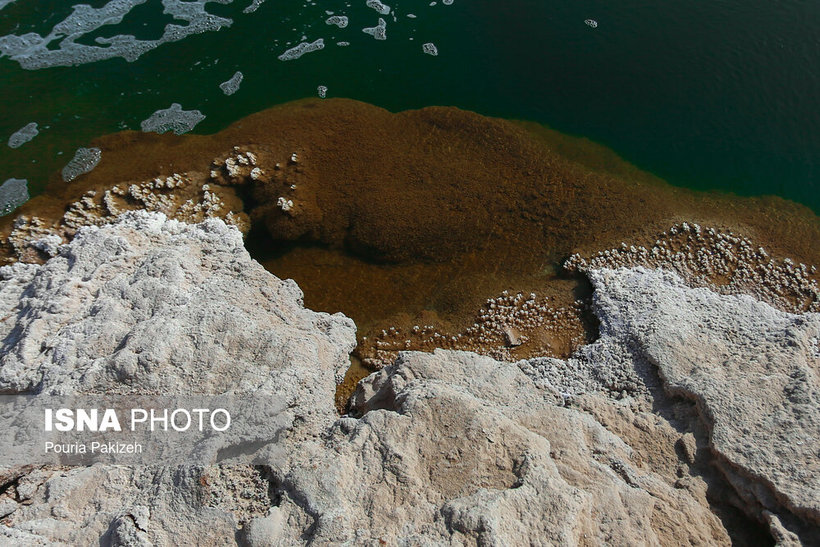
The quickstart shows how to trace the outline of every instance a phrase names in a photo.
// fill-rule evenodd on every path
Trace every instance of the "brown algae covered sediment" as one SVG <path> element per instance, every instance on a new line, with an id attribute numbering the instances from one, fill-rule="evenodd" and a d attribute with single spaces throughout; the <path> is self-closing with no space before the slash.
<path id="1" fill-rule="evenodd" d="M 747 198 L 675 188 L 627 163 L 604 147 L 532 124 L 489 118 L 453 108 L 435 107 L 396 113 L 352 100 L 299 101 L 254 114 L 213 135 L 161 135 L 125 132 L 100 138 L 91 145 L 102 150 L 102 160 L 94 170 L 67 184 L 55 177 L 47 190 L 0 223 L 9 258 L 44 259 L 55 246 L 42 238 L 56 232 L 65 241 L 79 225 L 106 222 L 123 210 L 136 208 L 160 211 L 179 220 L 198 221 L 214 215 L 248 232 L 247 247 L 274 275 L 296 279 L 305 294 L 305 304 L 314 309 L 348 314 L 359 326 L 360 355 L 371 367 L 391 360 L 397 350 L 441 347 L 473 350 L 506 360 L 542 355 L 564 357 L 595 336 L 595 321 L 587 309 L 590 287 L 583 276 L 564 272 L 562 262 L 575 253 L 571 266 L 605 249 L 636 249 L 624 263 L 658 266 L 668 261 L 686 262 L 694 284 L 715 284 L 759 295 L 759 281 L 776 293 L 778 283 L 811 283 L 817 276 L 811 266 L 820 262 L 820 225 L 816 216 L 805 208 L 778 198 Z M 767 299 L 783 309 L 803 298 L 802 309 L 809 309 L 816 292 L 784 285 L 786 294 Z M 685 222 L 702 230 L 682 247 L 668 230 Z M 787 282 L 765 273 L 769 255 L 793 261 L 775 272 L 792 280 Z M 721 253 L 727 245 L 738 251 L 727 270 L 708 253 Z M 670 235 L 669 251 L 653 250 Z M 716 240 L 718 234 L 744 241 Z"/>

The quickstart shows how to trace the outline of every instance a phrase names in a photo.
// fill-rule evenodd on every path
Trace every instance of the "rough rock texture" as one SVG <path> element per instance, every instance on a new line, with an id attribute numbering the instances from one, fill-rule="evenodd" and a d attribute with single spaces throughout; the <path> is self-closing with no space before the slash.
<path id="1" fill-rule="evenodd" d="M 314 438 L 336 419 L 332 401 L 336 387 L 349 363 L 348 355 L 355 345 L 355 326 L 345 316 L 311 312 L 302 306 L 302 294 L 294 282 L 276 279 L 248 256 L 239 231 L 215 219 L 194 226 L 166 219 L 162 214 L 127 213 L 114 225 L 84 228 L 45 265 L 16 264 L 0 269 L 0 389 L 5 393 L 26 392 L 61 394 L 126 392 L 165 394 L 263 393 L 286 403 L 290 416 L 287 439 Z M 196 538 L 201 545 L 232 544 L 237 524 L 270 506 L 266 481 L 255 469 L 133 468 L 98 465 L 88 468 L 44 469 L 26 473 L 0 468 L 3 487 L 0 502 L 6 526 L 0 526 L 0 543 L 33 544 L 41 543 L 149 545 L 178 543 L 179 538 Z"/>
<path id="2" fill-rule="evenodd" d="M 334 393 L 355 342 L 352 321 L 303 309 L 300 289 L 265 272 L 244 250 L 240 233 L 217 219 L 188 226 L 156 214 L 128 213 L 113 225 L 84 228 L 45 265 L 16 264 L 0 270 L 0 386 L 5 392 L 66 393 L 106 392 L 183 394 L 194 388 L 204 393 L 261 391 L 286 400 L 293 416 L 278 457 L 258 466 L 161 468 L 94 465 L 89 468 L 0 469 L 0 542 L 18 545 L 54 544 L 159 545 L 195 542 L 202 545 L 401 544 L 501 545 L 537 544 L 588 545 L 727 544 L 754 520 L 781 544 L 818 542 L 818 374 L 820 315 L 790 315 L 746 296 L 729 296 L 689 287 L 674 273 L 639 268 L 589 271 L 595 290 L 593 310 L 601 321 L 600 338 L 565 361 L 544 358 L 507 364 L 467 352 L 402 353 L 395 363 L 361 381 L 346 417 L 334 416 Z M 747 512 L 732 523 L 731 504 Z"/>
<path id="3" fill-rule="evenodd" d="M 40 392 L 57 393 L 131 391 L 168 394 L 190 393 L 192 385 L 197 393 L 252 392 L 261 389 L 307 403 L 305 409 L 321 409 L 323 390 L 331 394 L 349 364 L 347 356 L 355 344 L 353 322 L 343 316 L 317 313 L 302 308 L 302 293 L 292 280 L 279 281 L 248 256 L 240 232 L 215 219 L 194 226 L 168 220 L 161 214 L 129 213 L 117 225 L 83 228 L 71 243 L 61 248 L 59 255 L 42 266 L 18 264 L 0 269 L 4 281 L 0 287 L 0 329 L 0 389 L 7 392 Z M 298 386 L 313 386 L 299 394 Z"/>
<path id="4" fill-rule="evenodd" d="M 720 296 L 707 289 L 689 289 L 675 273 L 639 268 L 593 271 L 589 274 L 596 288 L 596 312 L 602 322 L 602 330 L 619 339 L 622 346 L 637 347 L 644 358 L 657 367 L 667 393 L 695 400 L 709 431 L 710 442 L 717 463 L 748 508 L 762 520 L 776 514 L 783 525 L 797 533 L 807 544 L 820 544 L 820 437 L 820 314 L 791 315 L 746 296 Z"/>
<path id="5" fill-rule="evenodd" d="M 699 493 L 678 489 L 634 459 L 632 449 L 582 410 L 561 407 L 562 398 L 554 392 L 540 389 L 517 366 L 469 353 L 438 350 L 435 354 L 404 353 L 395 364 L 365 379 L 354 396 L 353 409 L 362 418 L 342 417 L 322 442 L 307 446 L 278 477 L 283 499 L 274 513 L 283 526 L 280 538 L 309 537 L 317 543 L 402 544 L 505 545 L 549 544 L 566 545 L 703 543 L 728 543 L 728 536 Z"/>

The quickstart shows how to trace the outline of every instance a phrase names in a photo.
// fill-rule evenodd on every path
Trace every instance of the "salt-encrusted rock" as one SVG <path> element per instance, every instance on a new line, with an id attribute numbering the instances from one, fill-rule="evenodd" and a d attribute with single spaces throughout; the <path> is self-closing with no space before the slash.
<path id="1" fill-rule="evenodd" d="M 8 392 L 33 390 L 60 394 L 136 391 L 143 393 L 183 394 L 195 389 L 197 393 L 247 392 L 263 389 L 295 401 L 315 396 L 305 407 L 311 412 L 331 412 L 322 396 L 332 401 L 336 378 L 340 380 L 349 364 L 347 356 L 354 346 L 354 323 L 340 314 L 332 316 L 303 309 L 301 291 L 292 280 L 277 280 L 247 254 L 239 231 L 215 219 L 194 226 L 167 220 L 162 214 L 127 213 L 114 225 L 82 228 L 72 242 L 62 248 L 59 255 L 40 267 L 17 265 L 0 270 L 4 280 L 0 290 L 0 316 L 11 318 L 0 323 L 0 389 Z M 314 387 L 301 393 L 293 388 L 297 382 Z M 280 374 L 271 380 L 270 371 Z"/>
<path id="2" fill-rule="evenodd" d="M 297 285 L 273 277 L 247 255 L 239 232 L 216 219 L 190 226 L 149 213 L 126 213 L 115 225 L 81 228 L 71 243 L 53 246 L 57 255 L 42 266 L 18 263 L 0 271 L 0 382 L 3 392 L 110 393 L 262 392 L 285 401 L 293 415 L 280 452 L 261 466 L 136 468 L 100 465 L 87 468 L 0 469 L 3 544 L 86 544 L 153 545 L 193 542 L 203 545 L 398 544 L 729 544 L 728 525 L 713 512 L 716 492 L 731 490 L 751 517 L 768 526 L 772 537 L 785 544 L 818 541 L 818 374 L 820 315 L 783 313 L 748 297 L 728 296 L 686 286 L 675 274 L 639 268 L 588 272 L 596 288 L 593 310 L 601 320 L 600 338 L 565 361 L 542 358 L 510 364 L 464 352 L 403 353 L 397 362 L 361 381 L 346 417 L 334 417 L 334 392 L 355 343 L 349 319 L 304 310 Z M 695 401 L 700 414 L 677 412 L 686 399 Z M 715 463 L 724 477 L 706 475 Z"/>
<path id="3" fill-rule="evenodd" d="M 133 212 L 124 214 L 115 224 L 81 228 L 74 239 L 43 265 L 17 264 L 0 268 L 0 388 L 5 394 L 26 391 L 43 394 L 126 393 L 174 395 L 254 392 L 283 403 L 288 426 L 279 444 L 317 437 L 335 420 L 334 391 L 349 364 L 348 355 L 355 345 L 355 325 L 344 316 L 313 312 L 302 307 L 302 293 L 293 281 L 280 281 L 248 256 L 239 231 L 217 219 L 190 226 L 154 213 Z M 98 465 L 88 468 L 46 469 L 29 472 L 0 469 L 0 505 L 8 515 L 0 529 L 0 544 L 67 544 L 166 545 L 195 540 L 198 545 L 222 545 L 232 542 L 239 524 L 266 513 L 272 505 L 267 479 L 258 469 L 244 465 L 233 468 L 137 468 Z"/>
<path id="4" fill-rule="evenodd" d="M 306 446 L 292 458 L 287 469 L 273 471 L 281 488 L 282 527 L 294 543 L 302 537 L 317 544 L 453 544 L 457 545 L 604 544 L 727 544 L 728 536 L 716 516 L 687 490 L 678 489 L 634 460 L 631 448 L 584 412 L 560 406 L 561 398 L 551 391 L 540 389 L 518 366 L 469 353 L 437 350 L 434 354 L 406 353 L 393 365 L 363 380 L 354 396 L 352 412 L 361 418 L 342 417 L 323 440 Z"/>
<path id="5" fill-rule="evenodd" d="M 798 535 L 805 544 L 820 544 L 820 355 L 817 348 L 820 337 L 820 313 L 795 315 L 779 311 L 748 296 L 723 296 L 706 289 L 691 289 L 673 272 L 639 269 L 595 270 L 589 274 L 595 286 L 595 311 L 601 321 L 603 338 L 639 353 L 642 359 L 656 366 L 668 394 L 695 400 L 708 431 L 715 461 L 744 503 L 744 508 L 762 522 L 769 522 L 776 537 L 781 526 Z"/>

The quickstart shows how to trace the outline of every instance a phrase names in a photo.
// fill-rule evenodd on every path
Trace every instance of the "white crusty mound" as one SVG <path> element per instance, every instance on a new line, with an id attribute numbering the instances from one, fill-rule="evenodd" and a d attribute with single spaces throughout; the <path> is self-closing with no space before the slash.
<path id="1" fill-rule="evenodd" d="M 639 268 L 593 271 L 589 275 L 595 287 L 595 310 L 602 323 L 602 332 L 626 346 L 637 348 L 643 359 L 656 366 L 667 394 L 694 400 L 709 431 L 710 447 L 716 456 L 715 461 L 750 511 L 776 528 L 782 526 L 794 530 L 806 544 L 820 544 L 820 382 L 820 313 L 795 315 L 779 311 L 748 296 L 722 296 L 704 288 L 690 289 L 675 273 Z"/>
<path id="2" fill-rule="evenodd" d="M 595 287 L 594 310 L 601 321 L 601 337 L 568 360 L 536 359 L 512 364 L 463 352 L 403 353 L 394 364 L 360 382 L 348 417 L 335 417 L 334 394 L 356 340 L 350 319 L 305 310 L 296 284 L 275 278 L 247 255 L 238 231 L 215 219 L 191 226 L 146 213 L 129 213 L 112 225 L 84 228 L 44 266 L 17 264 L 0 270 L 0 391 L 45 393 L 267 393 L 286 401 L 290 415 L 288 434 L 273 440 L 278 456 L 255 467 L 212 468 L 134 468 L 98 465 L 88 468 L 0 469 L 0 544 L 203 545 L 372 545 L 391 544 L 508 545 L 534 544 L 585 545 L 727 544 L 748 522 L 724 511 L 728 503 L 765 525 L 780 544 L 817 544 L 818 516 L 818 374 L 820 314 L 789 315 L 752 299 L 689 288 L 673 273 L 639 268 L 589 271 Z"/>
<path id="3" fill-rule="evenodd" d="M 347 317 L 314 312 L 303 308 L 301 291 L 293 280 L 279 280 L 263 269 L 245 250 L 240 232 L 216 219 L 193 225 L 176 222 L 156 213 L 126 212 L 114 225 L 82 228 L 72 242 L 62 247 L 58 255 L 41 266 L 18 264 L 0 268 L 0 317 L 8 318 L 0 323 L 0 390 L 5 392 L 106 393 L 117 391 L 163 394 L 250 392 L 261 389 L 293 398 L 301 386 L 309 386 L 300 397 L 313 393 L 331 396 L 349 364 L 348 355 L 355 345 L 355 326 Z M 319 395 L 305 408 L 322 408 Z"/>

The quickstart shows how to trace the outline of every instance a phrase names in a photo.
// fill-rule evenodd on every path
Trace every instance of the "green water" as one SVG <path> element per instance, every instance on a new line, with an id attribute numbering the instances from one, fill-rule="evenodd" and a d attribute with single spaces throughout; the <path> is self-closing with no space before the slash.
<path id="1" fill-rule="evenodd" d="M 776 194 L 820 210 L 820 3 L 807 1 L 722 0 L 713 2 L 626 0 L 618 3 L 595 0 L 581 2 L 457 0 L 451 5 L 408 0 L 389 2 L 397 19 L 387 14 L 387 41 L 377 41 L 360 30 L 375 25 L 380 14 L 364 5 L 366 1 L 298 3 L 267 0 L 254 14 L 241 13 L 251 0 L 224 5 L 209 2 L 207 11 L 234 20 L 230 27 L 162 45 L 131 63 L 119 58 L 76 66 L 25 70 L 8 58 L 0 58 L 0 141 L 29 122 L 39 122 L 41 135 L 15 151 L 0 144 L 0 178 L 28 178 L 35 193 L 50 175 L 63 166 L 78 146 L 86 146 L 96 136 L 126 128 L 134 129 L 154 111 L 178 101 L 186 109 L 200 109 L 207 117 L 194 131 L 209 134 L 250 113 L 279 103 L 316 94 L 317 85 L 328 86 L 328 96 L 357 98 L 395 111 L 431 105 L 453 105 L 489 115 L 534 120 L 571 134 L 583 135 L 611 147 L 628 160 L 676 184 L 703 189 L 719 189 L 745 195 Z M 70 3 L 18 0 L 0 10 L 0 36 L 34 31 L 44 35 L 71 12 Z M 94 37 L 131 33 L 142 39 L 156 39 L 171 20 L 156 0 L 135 7 L 120 24 L 105 26 L 83 37 L 79 43 L 94 44 Z M 325 49 L 285 63 L 276 57 L 304 37 L 309 41 L 324 37 Z M 238 70 L 245 73 L 237 94 L 226 97 L 217 86 Z M 349 16 L 350 25 L 343 30 L 325 24 L 326 10 Z M 423 42 L 434 42 L 440 54 L 434 58 L 421 52 Z M 599 22 L 595 30 L 583 23 L 590 18 Z M 349 40 L 349 48 L 334 45 Z"/>

